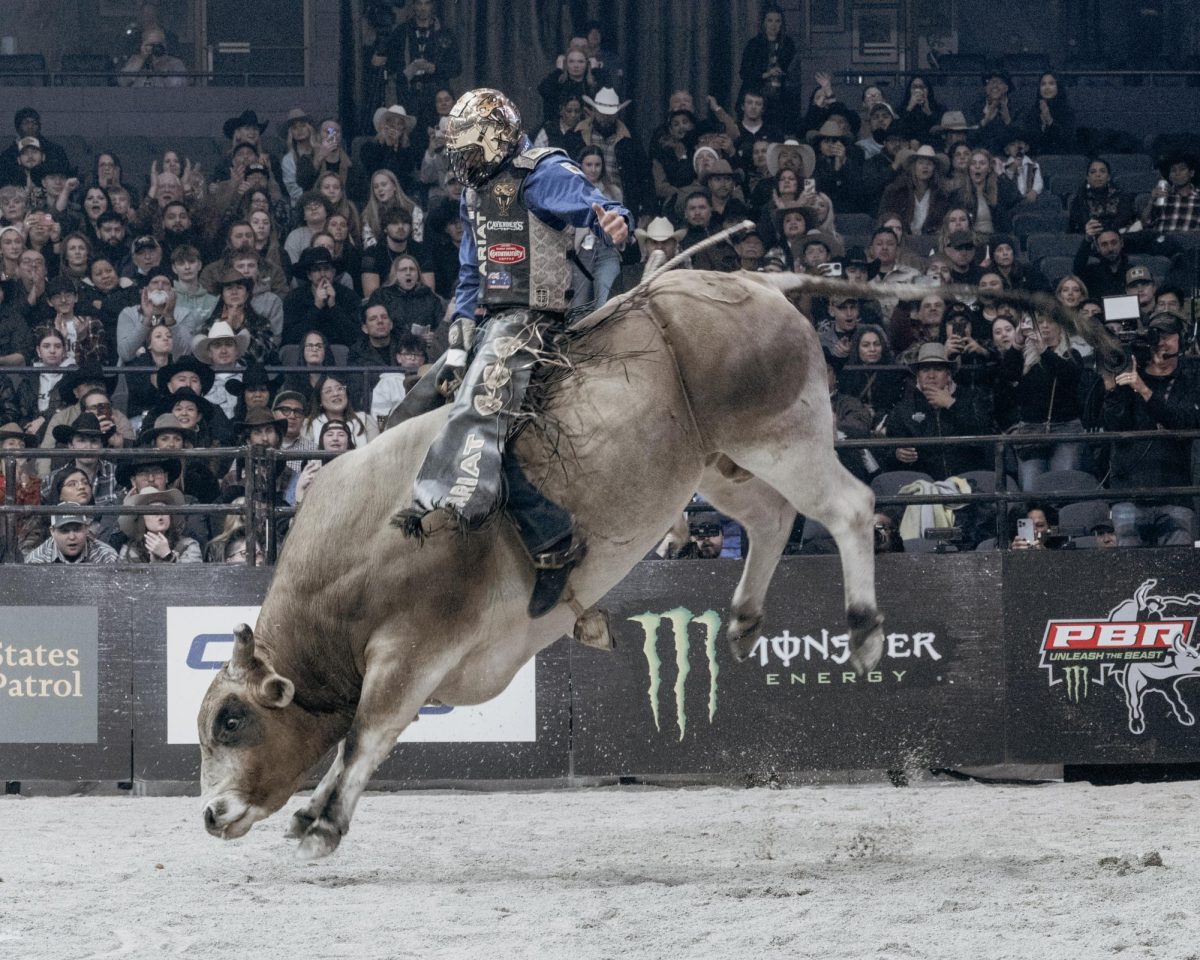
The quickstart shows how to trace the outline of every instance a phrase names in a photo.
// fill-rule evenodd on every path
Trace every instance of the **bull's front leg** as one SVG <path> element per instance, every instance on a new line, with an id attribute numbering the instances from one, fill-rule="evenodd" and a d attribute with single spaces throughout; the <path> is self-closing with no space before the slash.
<path id="1" fill-rule="evenodd" d="M 341 767 L 333 778 L 316 817 L 303 833 L 297 856 L 304 860 L 318 859 L 334 852 L 347 832 L 357 803 L 374 772 L 387 756 L 401 734 L 440 684 L 450 664 L 417 668 L 396 656 L 396 648 L 389 643 L 368 648 L 362 693 L 354 719 L 340 749 Z"/>
<path id="2" fill-rule="evenodd" d="M 344 749 L 345 741 L 341 741 L 331 765 L 314 791 L 308 803 L 294 812 L 285 835 L 287 839 L 300 839 L 318 817 L 343 769 Z"/>

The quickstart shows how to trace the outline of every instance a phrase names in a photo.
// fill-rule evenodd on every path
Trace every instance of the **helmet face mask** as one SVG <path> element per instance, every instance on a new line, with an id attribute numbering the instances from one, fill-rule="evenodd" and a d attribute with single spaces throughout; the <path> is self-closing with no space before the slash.
<path id="1" fill-rule="evenodd" d="M 446 131 L 446 152 L 452 171 L 469 185 L 477 188 L 496 172 L 506 159 L 516 152 L 522 137 L 520 114 L 507 96 L 496 90 L 483 88 L 465 93 L 451 110 Z"/>

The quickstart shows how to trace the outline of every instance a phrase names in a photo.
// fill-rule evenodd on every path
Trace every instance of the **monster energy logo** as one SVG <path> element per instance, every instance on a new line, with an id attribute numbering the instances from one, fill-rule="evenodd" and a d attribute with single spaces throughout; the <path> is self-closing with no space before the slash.
<path id="1" fill-rule="evenodd" d="M 1062 668 L 1062 675 L 1065 682 L 1068 699 L 1074 703 L 1078 703 L 1087 697 L 1090 684 L 1089 670 L 1087 666 L 1073 666 Z"/>
<path id="2" fill-rule="evenodd" d="M 711 725 L 717 709 L 717 681 L 719 669 L 716 657 L 716 644 L 722 621 L 716 611 L 708 610 L 698 616 L 682 606 L 664 613 L 647 612 L 627 619 L 641 626 L 644 634 L 643 648 L 649 671 L 649 699 L 656 729 L 661 732 L 659 701 L 662 662 L 658 653 L 659 630 L 664 620 L 672 625 L 677 673 L 674 688 L 677 724 L 680 742 L 684 738 L 687 722 L 685 699 L 687 681 L 691 670 L 689 659 L 691 644 L 689 629 L 693 622 L 704 628 L 704 639 L 709 678 L 708 719 Z"/>

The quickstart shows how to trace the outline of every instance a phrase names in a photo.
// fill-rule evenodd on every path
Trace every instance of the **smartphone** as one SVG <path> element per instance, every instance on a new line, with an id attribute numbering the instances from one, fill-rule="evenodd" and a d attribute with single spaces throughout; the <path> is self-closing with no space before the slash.
<path id="1" fill-rule="evenodd" d="M 1030 519 L 1019 519 L 1017 522 L 1017 537 L 1029 543 L 1034 543 L 1036 539 L 1036 534 L 1034 521 Z"/>
<path id="2" fill-rule="evenodd" d="M 414 335 L 419 336 L 423 336 L 429 332 L 431 328 L 423 324 L 413 323 L 410 328 L 410 332 Z"/>
<path id="3" fill-rule="evenodd" d="M 815 179 L 809 178 L 805 178 L 803 185 L 804 192 L 808 193 L 812 193 L 816 191 Z"/>
<path id="4" fill-rule="evenodd" d="M 335 146 L 338 141 L 338 132 L 336 127 L 330 126 L 324 127 L 324 138 L 326 146 Z"/>

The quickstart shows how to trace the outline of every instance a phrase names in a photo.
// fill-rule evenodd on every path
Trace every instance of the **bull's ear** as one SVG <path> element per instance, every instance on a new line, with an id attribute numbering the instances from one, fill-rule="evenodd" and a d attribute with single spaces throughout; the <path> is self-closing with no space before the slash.
<path id="1" fill-rule="evenodd" d="M 252 628 L 248 625 L 243 623 L 234 628 L 234 645 L 233 654 L 229 664 L 229 673 L 236 678 L 244 677 L 252 668 L 254 659 L 254 636 Z"/>
<path id="2" fill-rule="evenodd" d="M 282 709 L 292 702 L 295 690 L 293 682 L 279 674 L 270 672 L 257 685 L 255 698 L 262 706 L 272 709 Z"/>

